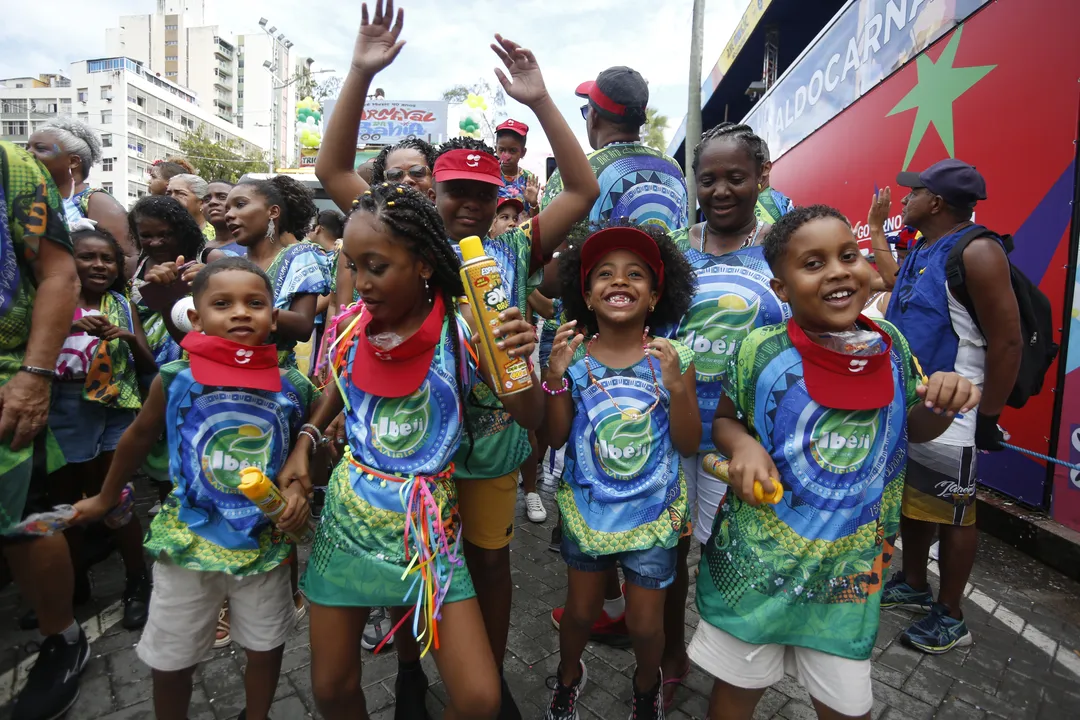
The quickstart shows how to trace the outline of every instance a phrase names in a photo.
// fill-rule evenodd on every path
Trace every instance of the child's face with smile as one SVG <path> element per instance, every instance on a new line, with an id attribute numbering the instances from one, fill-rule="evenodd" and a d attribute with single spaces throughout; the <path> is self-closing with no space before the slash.
<path id="1" fill-rule="evenodd" d="M 470 236 L 481 236 L 490 228 L 496 212 L 498 201 L 498 189 L 496 185 L 474 180 L 451 180 L 436 183 L 436 206 L 449 236 L 455 242 Z"/>
<path id="2" fill-rule="evenodd" d="M 428 294 L 423 282 L 432 276 L 432 269 L 412 254 L 404 243 L 388 231 L 385 225 L 369 212 L 355 212 L 346 225 L 342 249 L 347 261 L 347 267 L 354 273 L 355 287 L 372 318 L 370 328 L 379 332 L 398 328 L 414 309 L 420 308 L 427 309 Z"/>
<path id="3" fill-rule="evenodd" d="M 265 345 L 275 329 L 278 311 L 273 307 L 273 302 L 265 282 L 259 275 L 243 270 L 225 270 L 210 276 L 205 289 L 195 302 L 195 309 L 187 311 L 194 330 L 210 336 L 222 337 L 242 345 L 251 346 Z"/>
<path id="4" fill-rule="evenodd" d="M 772 287 L 779 298 L 790 305 L 794 319 L 804 330 L 820 333 L 850 330 L 866 304 L 874 271 L 859 249 L 858 244 L 850 227 L 837 218 L 826 217 L 810 220 L 793 233 L 775 272 Z"/>
<path id="5" fill-rule="evenodd" d="M 588 274 L 589 286 L 584 292 L 586 301 L 596 315 L 599 322 L 614 325 L 643 322 L 651 307 L 655 305 L 658 295 L 653 286 L 653 274 L 647 264 L 636 254 L 628 250 L 621 249 L 612 251 L 600 259 Z"/>

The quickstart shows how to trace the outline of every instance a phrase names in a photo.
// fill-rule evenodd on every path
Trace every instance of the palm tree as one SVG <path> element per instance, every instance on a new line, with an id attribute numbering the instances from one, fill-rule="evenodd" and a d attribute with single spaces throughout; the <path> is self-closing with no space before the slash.
<path id="1" fill-rule="evenodd" d="M 655 108 L 646 108 L 646 121 L 643 130 L 643 144 L 663 152 L 666 148 L 666 143 L 664 133 L 668 123 L 668 117 L 659 113 Z"/>

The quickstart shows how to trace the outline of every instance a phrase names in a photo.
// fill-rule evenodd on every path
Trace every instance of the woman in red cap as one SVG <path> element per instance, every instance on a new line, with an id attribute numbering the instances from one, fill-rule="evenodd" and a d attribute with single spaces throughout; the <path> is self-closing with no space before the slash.
<path id="1" fill-rule="evenodd" d="M 663 620 L 667 588 L 675 580 L 678 538 L 688 529 L 686 487 L 678 456 L 696 452 L 702 431 L 695 394 L 693 353 L 682 343 L 652 336 L 648 326 L 676 322 L 689 308 L 695 282 L 689 265 L 667 236 L 652 226 L 615 226 L 597 232 L 561 257 L 562 295 L 570 321 L 558 329 L 544 374 L 547 422 L 541 434 L 552 448 L 567 445 L 565 471 L 557 495 L 563 526 L 561 553 L 568 567 L 568 598 L 560 624 L 560 662 L 547 720 L 577 720 L 577 698 L 586 685 L 587 670 L 580 657 L 603 606 L 606 572 L 620 563 L 626 578 L 626 618 L 637 662 L 633 683 L 633 718 L 663 717 L 661 658 L 664 648 Z"/>

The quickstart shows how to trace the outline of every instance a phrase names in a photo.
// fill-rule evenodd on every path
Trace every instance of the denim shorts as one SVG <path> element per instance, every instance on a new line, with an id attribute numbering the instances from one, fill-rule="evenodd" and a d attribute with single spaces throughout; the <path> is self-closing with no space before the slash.
<path id="1" fill-rule="evenodd" d="M 68 463 L 78 463 L 87 462 L 106 452 L 115 450 L 121 437 L 136 415 L 135 411 L 112 408 L 99 403 L 84 400 L 82 395 L 84 385 L 82 381 L 59 381 L 53 383 L 48 424 Z"/>
<path id="2" fill-rule="evenodd" d="M 617 553 L 595 557 L 582 552 L 577 544 L 564 532 L 561 543 L 561 553 L 564 560 L 570 568 L 585 572 L 602 572 L 614 567 L 617 561 L 622 567 L 626 581 L 646 589 L 663 589 L 672 584 L 676 575 L 677 547 L 667 549 L 659 547 Z"/>

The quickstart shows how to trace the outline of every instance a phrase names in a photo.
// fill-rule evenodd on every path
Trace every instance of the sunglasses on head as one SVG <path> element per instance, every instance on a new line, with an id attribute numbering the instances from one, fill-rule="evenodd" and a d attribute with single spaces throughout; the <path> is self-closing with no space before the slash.
<path id="1" fill-rule="evenodd" d="M 395 168 L 387 169 L 384 174 L 387 181 L 394 182 L 399 182 L 403 180 L 407 172 L 409 176 L 415 180 L 423 180 L 428 176 L 429 170 L 426 166 L 416 165 L 411 167 L 406 171 L 399 168 Z"/>

